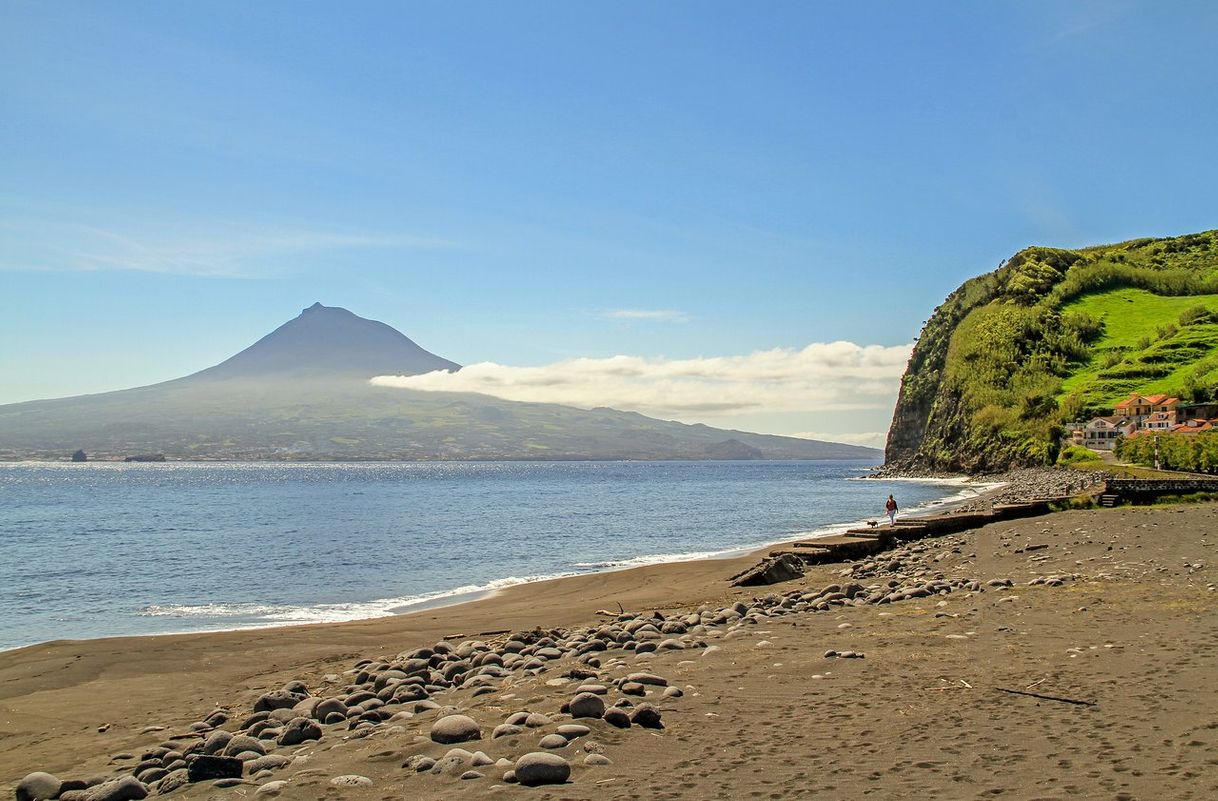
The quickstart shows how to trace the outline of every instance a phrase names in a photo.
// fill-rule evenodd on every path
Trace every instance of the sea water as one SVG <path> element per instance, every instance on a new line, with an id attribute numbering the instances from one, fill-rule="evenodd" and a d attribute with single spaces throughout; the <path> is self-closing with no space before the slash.
<path id="1" fill-rule="evenodd" d="M 862 481 L 872 463 L 857 461 L 716 462 L 246 463 L 0 463 L 0 650 L 56 639 L 243 628 L 378 617 L 533 580 L 651 563 L 722 555 L 795 537 L 829 533 L 861 519 L 881 519 L 887 494 L 894 493 L 904 510 L 926 509 L 972 490 L 951 482 Z"/>

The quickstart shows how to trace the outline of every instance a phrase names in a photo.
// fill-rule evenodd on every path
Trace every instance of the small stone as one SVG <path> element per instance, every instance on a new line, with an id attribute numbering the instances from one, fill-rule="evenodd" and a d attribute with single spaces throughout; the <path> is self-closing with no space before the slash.
<path id="1" fill-rule="evenodd" d="M 603 716 L 604 721 L 618 728 L 629 728 L 631 725 L 629 714 L 622 709 L 614 707 L 606 711 Z"/>
<path id="2" fill-rule="evenodd" d="M 224 747 L 221 755 L 228 756 L 237 756 L 241 753 L 251 751 L 260 756 L 265 755 L 266 751 L 263 745 L 258 739 L 245 735 L 238 735 L 231 738 Z"/>
<path id="3" fill-rule="evenodd" d="M 246 763 L 247 772 L 252 775 L 260 772 L 264 770 L 280 768 L 291 762 L 290 758 L 280 754 L 265 755 Z"/>
<path id="4" fill-rule="evenodd" d="M 661 719 L 661 714 L 658 708 L 649 703 L 644 703 L 636 707 L 630 717 L 631 722 L 641 727 L 659 729 L 664 728 Z"/>
<path id="5" fill-rule="evenodd" d="M 280 794 L 285 787 L 287 786 L 288 782 L 284 780 L 274 780 L 266 783 L 258 787 L 255 791 L 255 795 L 263 795 L 274 796 Z"/>
<path id="6" fill-rule="evenodd" d="M 540 747 L 548 749 L 556 749 L 568 746 L 568 739 L 559 734 L 549 734 L 542 737 L 539 742 Z"/>
<path id="7" fill-rule="evenodd" d="M 138 801 L 148 796 L 148 789 L 144 784 L 131 775 L 123 778 L 103 783 L 86 790 L 89 801 Z"/>
<path id="8" fill-rule="evenodd" d="M 605 702 L 599 695 L 587 692 L 578 694 L 570 703 L 570 713 L 573 718 L 601 718 L 605 711 Z"/>
<path id="9" fill-rule="evenodd" d="M 646 686 L 640 683 L 627 681 L 621 685 L 620 690 L 623 694 L 629 695 L 642 696 L 646 694 Z"/>
<path id="10" fill-rule="evenodd" d="M 683 697 L 684 693 L 680 688 L 672 686 L 665 688 L 663 693 L 663 697 L 670 698 L 678 698 Z"/>
<path id="11" fill-rule="evenodd" d="M 374 782 L 369 778 L 361 775 L 351 774 L 334 776 L 330 781 L 330 785 L 341 786 L 371 786 Z"/>
<path id="12" fill-rule="evenodd" d="M 17 784 L 15 792 L 17 801 L 45 801 L 56 798 L 59 794 L 63 783 L 60 779 L 48 773 L 42 772 L 35 772 L 28 775 Z"/>
<path id="13" fill-rule="evenodd" d="M 571 767 L 568 761 L 557 754 L 542 752 L 533 752 L 524 755 L 517 759 L 513 772 L 515 780 L 526 786 L 535 786 L 551 784 L 560 784 L 565 782 L 570 778 Z M 504 781 L 508 780 L 505 774 Z"/>
<path id="14" fill-rule="evenodd" d="M 306 741 L 321 739 L 323 733 L 319 723 L 304 717 L 295 717 L 286 724 L 276 741 L 281 746 L 288 746 L 297 745 Z"/>
<path id="15" fill-rule="evenodd" d="M 521 734 L 525 728 L 521 726 L 506 723 L 496 726 L 492 733 L 492 739 L 497 739 L 501 737 L 513 736 Z"/>
<path id="16" fill-rule="evenodd" d="M 583 762 L 587 766 L 607 766 L 613 764 L 612 760 L 602 754 L 593 753 L 585 756 Z"/>
<path id="17" fill-rule="evenodd" d="M 436 721 L 432 726 L 430 736 L 433 741 L 444 744 L 451 744 L 481 739 L 481 731 L 476 721 L 465 715 L 448 715 Z"/>
<path id="18" fill-rule="evenodd" d="M 558 726 L 555 732 L 570 741 L 585 736 L 591 733 L 591 729 L 587 726 L 579 724 L 566 724 Z"/>
<path id="19" fill-rule="evenodd" d="M 463 780 L 474 780 L 484 778 L 484 774 L 475 770 L 468 770 L 461 774 L 459 778 Z"/>

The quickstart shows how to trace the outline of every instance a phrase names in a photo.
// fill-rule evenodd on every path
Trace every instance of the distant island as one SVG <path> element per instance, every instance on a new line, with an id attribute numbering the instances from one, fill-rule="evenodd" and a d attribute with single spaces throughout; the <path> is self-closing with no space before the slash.
<path id="1" fill-rule="evenodd" d="M 368 379 L 380 374 L 416 375 L 439 370 L 460 370 L 459 364 L 430 353 L 390 326 L 358 316 L 348 310 L 316 303 L 248 348 L 217 365 L 182 378 L 129 390 L 0 406 L 0 460 L 43 459 L 105 461 L 164 459 L 175 460 L 439 460 L 880 459 L 880 450 L 858 446 L 689 425 L 606 408 L 588 410 L 555 404 L 513 402 L 479 394 L 430 392 L 373 386 Z"/>

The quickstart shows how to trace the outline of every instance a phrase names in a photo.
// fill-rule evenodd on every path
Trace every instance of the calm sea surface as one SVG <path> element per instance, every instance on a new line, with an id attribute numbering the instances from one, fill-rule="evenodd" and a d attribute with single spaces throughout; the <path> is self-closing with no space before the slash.
<path id="1" fill-rule="evenodd" d="M 882 503 L 892 491 L 905 509 L 930 506 L 962 491 L 959 486 L 931 482 L 847 480 L 866 474 L 868 462 L 665 462 L 321 464 L 0 464 L 0 650 L 55 639 L 250 627 L 365 618 L 407 611 L 412 605 L 546 577 L 718 554 L 883 514 Z"/>

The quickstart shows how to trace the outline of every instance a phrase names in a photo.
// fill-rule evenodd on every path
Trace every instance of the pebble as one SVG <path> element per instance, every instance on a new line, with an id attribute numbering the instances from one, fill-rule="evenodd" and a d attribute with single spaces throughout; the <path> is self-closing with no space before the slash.
<path id="1" fill-rule="evenodd" d="M 46 801 L 57 797 L 61 789 L 62 781 L 53 775 L 43 772 L 35 772 L 27 775 L 17 784 L 15 792 L 17 801 Z"/>
<path id="2" fill-rule="evenodd" d="M 630 719 L 633 724 L 646 728 L 662 729 L 661 714 L 658 708 L 649 703 L 644 703 L 637 706 L 630 715 Z"/>
<path id="3" fill-rule="evenodd" d="M 554 749 L 563 748 L 567 746 L 569 742 L 565 737 L 559 734 L 547 734 L 540 739 L 539 746 L 546 749 Z"/>
<path id="4" fill-rule="evenodd" d="M 255 791 L 255 795 L 267 795 L 271 796 L 278 795 L 289 783 L 284 780 L 274 780 L 266 783 L 258 787 Z"/>
<path id="5" fill-rule="evenodd" d="M 557 754 L 542 752 L 533 752 L 521 756 L 515 763 L 512 773 L 516 781 L 527 786 L 534 786 L 564 783 L 570 778 L 571 767 L 568 761 Z M 503 778 L 507 781 L 507 775 Z"/>
<path id="6" fill-rule="evenodd" d="M 611 759 L 602 754 L 592 753 L 585 756 L 582 763 L 587 766 L 607 766 L 613 764 Z"/>
<path id="7" fill-rule="evenodd" d="M 631 725 L 629 714 L 622 709 L 618 708 L 611 708 L 604 713 L 603 720 L 613 726 L 619 728 L 629 728 Z"/>
<path id="8" fill-rule="evenodd" d="M 573 740 L 590 734 L 591 730 L 588 726 L 577 724 L 565 724 L 559 726 L 555 732 L 568 740 Z"/>
<path id="9" fill-rule="evenodd" d="M 569 706 L 570 713 L 573 718 L 601 718 L 605 711 L 605 702 L 599 695 L 592 693 L 581 693 L 572 699 Z"/>
<path id="10" fill-rule="evenodd" d="M 330 785 L 341 786 L 371 786 L 373 783 L 372 779 L 361 775 L 351 774 L 334 776 L 330 781 Z"/>
<path id="11" fill-rule="evenodd" d="M 433 741 L 443 744 L 449 744 L 481 739 L 481 731 L 476 721 L 465 715 L 448 715 L 436 721 L 431 727 L 430 736 Z"/>
<path id="12" fill-rule="evenodd" d="M 145 785 L 132 776 L 128 776 L 123 778 L 106 782 L 89 789 L 87 795 L 90 801 L 138 801 L 148 796 L 148 790 Z"/>

